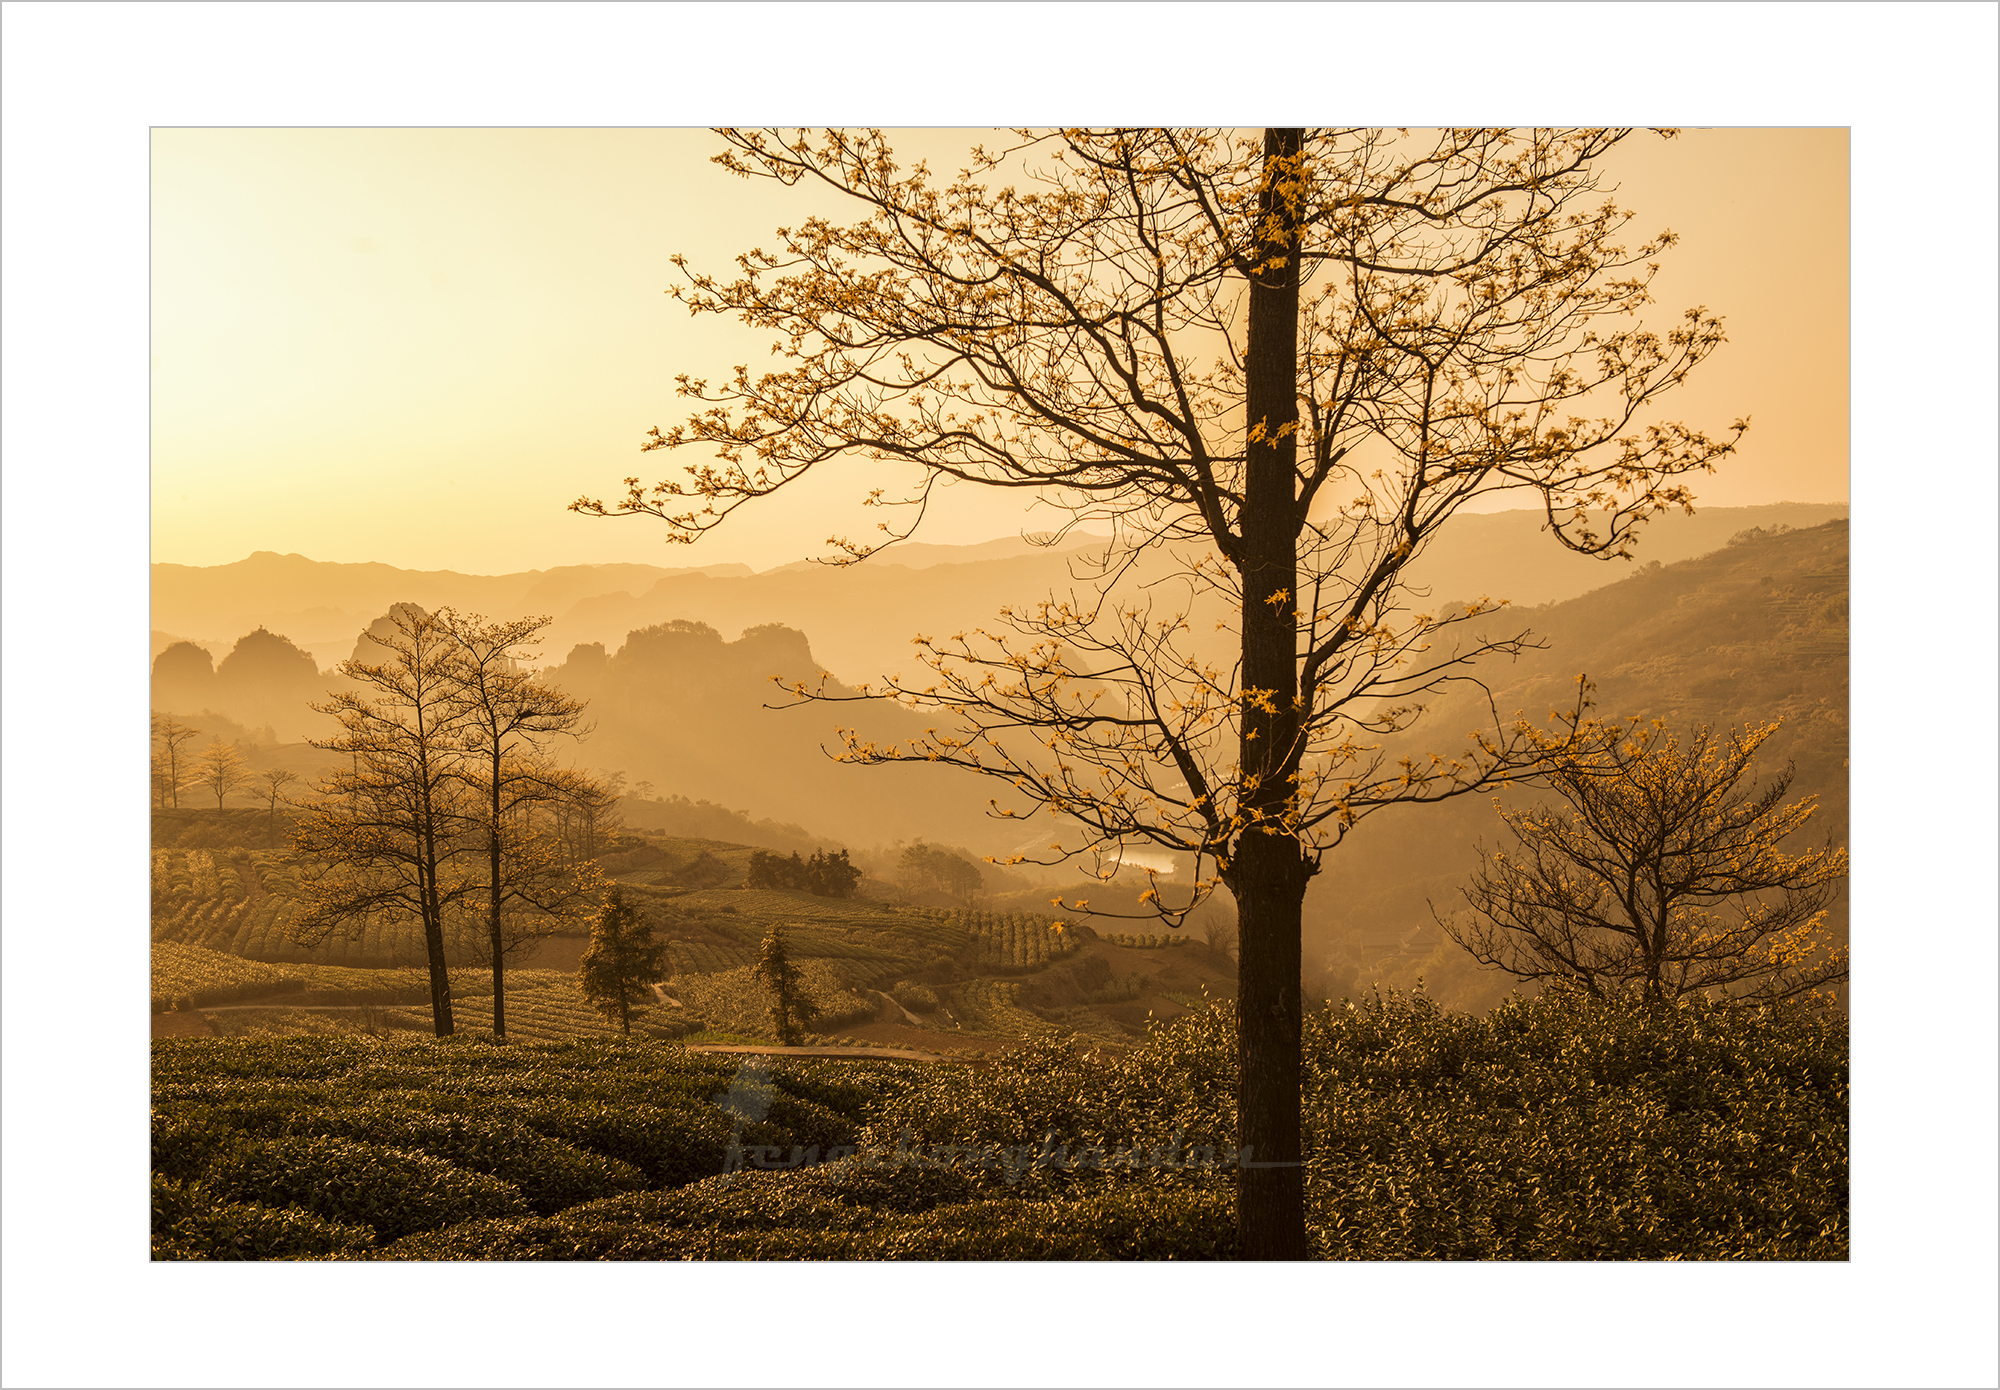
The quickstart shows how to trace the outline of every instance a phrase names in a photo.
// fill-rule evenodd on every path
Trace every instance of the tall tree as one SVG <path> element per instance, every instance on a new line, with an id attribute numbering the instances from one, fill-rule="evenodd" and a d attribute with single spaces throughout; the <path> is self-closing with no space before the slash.
<path id="1" fill-rule="evenodd" d="M 165 804 L 178 808 L 178 792 L 189 780 L 191 758 L 183 751 L 198 733 L 196 729 L 167 716 L 155 714 L 151 720 L 151 728 L 157 751 L 156 775 Z"/>
<path id="2" fill-rule="evenodd" d="M 936 732 L 892 748 L 849 738 L 851 761 L 945 761 L 1001 780 L 1007 816 L 1051 810 L 1093 849 L 1148 842 L 1184 854 L 1197 868 L 1188 898 L 1151 904 L 1176 922 L 1221 883 L 1239 904 L 1239 1142 L 1255 1156 L 1237 1178 L 1240 1248 L 1252 1259 L 1306 1254 L 1299 1127 L 1300 909 L 1307 883 L 1348 828 L 1381 807 L 1466 793 L 1541 756 L 1498 712 L 1459 754 L 1389 763 L 1379 744 L 1478 656 L 1519 652 L 1527 635 L 1475 642 L 1451 629 L 1491 605 L 1441 613 L 1407 589 L 1406 568 L 1466 504 L 1509 488 L 1537 497 L 1558 542 L 1588 554 L 1625 555 L 1645 518 L 1692 499 L 1679 477 L 1710 468 L 1735 442 L 1650 418 L 1653 405 L 1724 341 L 1719 320 L 1693 309 L 1662 336 L 1635 320 L 1668 233 L 1628 251 L 1617 240 L 1628 215 L 1601 197 L 1600 163 L 1625 130 L 1267 131 L 1260 138 L 1180 129 L 1022 132 L 940 185 L 923 165 L 902 169 L 881 134 L 724 131 L 726 168 L 851 199 L 862 219 L 848 226 L 812 216 L 741 258 L 733 281 L 693 271 L 675 292 L 696 313 L 728 314 L 776 334 L 780 370 L 679 383 L 698 412 L 642 447 L 712 446 L 717 456 L 673 480 L 571 505 L 588 514 L 652 514 L 691 541 L 742 506 L 851 451 L 916 468 L 909 492 L 867 500 L 911 509 L 887 541 L 911 534 L 935 488 L 957 481 L 1029 490 L 1115 532 L 1093 593 L 1003 612 L 997 627 L 925 644 L 934 668 L 923 681 L 864 689 L 951 717 Z M 1195 639 L 1220 621 L 1236 639 L 1220 657 Z M 1120 585 L 1146 561 L 1160 569 L 1146 586 Z M 835 539 L 844 559 L 863 559 L 875 546 Z"/>
<path id="3" fill-rule="evenodd" d="M 227 794 L 249 785 L 251 778 L 245 761 L 236 746 L 214 737 L 197 762 L 194 781 L 216 797 L 218 811 L 222 807 Z"/>
<path id="4" fill-rule="evenodd" d="M 664 971 L 667 943 L 654 941 L 651 924 L 625 897 L 622 887 L 613 883 L 592 925 L 591 938 L 579 964 L 579 980 L 583 994 L 609 1019 L 617 1020 L 627 1035 L 638 1004 L 652 997 L 651 985 Z"/>
<path id="5" fill-rule="evenodd" d="M 782 925 L 773 925 L 763 941 L 752 975 L 767 988 L 772 1000 L 769 1013 L 774 1034 L 781 1046 L 802 1046 L 806 1031 L 819 1012 L 806 993 L 800 971 L 790 960 L 788 943 Z"/>
<path id="6" fill-rule="evenodd" d="M 479 806 L 467 790 L 465 759 L 466 712 L 456 641 L 439 616 L 399 607 L 389 631 L 372 639 L 378 659 L 349 658 L 336 671 L 354 685 L 313 708 L 338 720 L 338 735 L 309 741 L 317 748 L 349 755 L 349 767 L 321 777 L 315 798 L 304 805 L 293 838 L 305 904 L 293 920 L 293 934 L 307 943 L 380 914 L 414 917 L 421 926 L 428 964 L 435 1035 L 442 1037 L 454 1032 L 445 943 L 446 915 L 470 899 L 482 883 L 475 867 Z"/>
<path id="7" fill-rule="evenodd" d="M 456 647 L 456 679 L 460 688 L 460 740 L 468 759 L 472 793 L 478 798 L 486 864 L 487 947 L 493 987 L 493 1032 L 505 1039 L 505 956 L 533 936 L 504 930 L 510 909 L 547 923 L 578 912 L 601 895 L 601 880 L 587 863 L 562 856 L 553 840 L 538 833 L 529 808 L 564 799 L 597 801 L 603 794 L 581 786 L 541 756 L 557 738 L 584 734 L 583 704 L 536 677 L 526 664 L 534 659 L 533 645 L 552 619 L 544 616 L 489 624 L 480 617 L 445 609 L 437 616 Z"/>
<path id="8" fill-rule="evenodd" d="M 1500 813 L 1515 841 L 1512 850 L 1485 854 L 1464 893 L 1474 918 L 1439 919 L 1448 934 L 1482 963 L 1523 979 L 1568 981 L 1599 997 L 1631 992 L 1653 1003 L 1701 992 L 1781 1000 L 1819 992 L 1848 978 L 1847 952 L 1830 942 L 1826 911 L 1847 864 L 1847 853 L 1828 846 L 1791 854 L 1781 847 L 1815 815 L 1816 797 L 1783 804 L 1792 779 L 1789 768 L 1761 789 L 1741 787 L 1758 749 L 1779 727 L 1778 723 L 1719 733 L 1703 725 L 1684 741 L 1661 724 L 1590 722 L 1569 750 L 1552 761 L 1547 778 L 1563 805 Z"/>

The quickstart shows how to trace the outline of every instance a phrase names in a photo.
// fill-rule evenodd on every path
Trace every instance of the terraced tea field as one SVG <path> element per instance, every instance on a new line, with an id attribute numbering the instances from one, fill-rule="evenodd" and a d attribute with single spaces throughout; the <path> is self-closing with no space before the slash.
<path id="1" fill-rule="evenodd" d="M 822 1014 L 814 1031 L 823 1037 L 862 1024 L 877 1044 L 940 1045 L 938 1036 L 890 1038 L 896 1030 L 1005 1043 L 1052 1029 L 1129 1043 L 1142 1030 L 1152 1002 L 1142 998 L 1157 967 L 1166 986 L 1185 973 L 1110 947 L 1089 928 L 1036 913 L 930 909 L 780 890 L 651 886 L 627 882 L 626 891 L 668 945 L 668 990 L 681 1007 L 654 1007 L 634 1030 L 671 1038 L 704 1030 L 748 1039 L 767 1036 L 769 999 L 749 970 L 769 930 L 781 925 Z M 430 1031 L 428 979 L 415 923 L 372 924 L 365 932 L 304 947 L 287 930 L 299 895 L 294 871 L 280 851 L 162 849 L 153 854 L 154 1012 L 268 1004 L 259 1015 L 217 1023 L 222 1032 L 263 1034 L 302 1022 L 307 1006 L 382 1005 L 367 1023 Z M 618 1031 L 583 1000 L 570 969 L 509 968 L 508 1033 L 527 1039 L 590 1038 Z M 477 918 L 454 921 L 447 933 L 456 1025 L 471 1032 L 491 1029 L 490 976 L 479 964 Z M 911 983 L 933 988 L 942 1007 L 913 1024 L 880 993 Z M 1085 960 L 1096 975 L 1073 978 L 1072 962 L 1107 953 L 1120 959 L 1113 967 Z M 1168 938 L 1132 937 L 1119 942 L 1144 949 L 1175 944 Z M 359 1025 L 321 1016 L 309 1031 Z M 201 1030 L 201 1024 L 177 1016 L 167 1031 Z"/>
<path id="2" fill-rule="evenodd" d="M 152 1012 L 222 1006 L 241 1001 L 283 996 L 287 1004 L 344 1005 L 415 1003 L 429 999 L 428 973 L 420 968 L 373 969 L 315 965 L 274 965 L 252 961 L 204 947 L 157 941 L 152 948 Z M 449 971 L 454 999 L 491 991 L 490 974 L 483 969 L 462 967 Z"/>
<path id="3" fill-rule="evenodd" d="M 506 1020 L 508 1037 L 531 1041 L 557 1041 L 562 1039 L 619 1036 L 622 1029 L 608 1020 L 583 996 L 574 975 L 558 971 L 522 970 L 507 973 Z M 635 1012 L 632 1034 L 660 1038 L 675 1038 L 702 1030 L 703 1021 L 684 1010 L 657 1004 Z M 491 1033 L 493 1020 L 491 992 L 461 1000 L 454 998 L 454 1022 L 459 1029 Z M 396 1025 L 427 1031 L 432 1027 L 428 1006 L 396 1011 L 389 1021 Z"/>
<path id="4" fill-rule="evenodd" d="M 299 901 L 296 875 L 283 852 L 270 850 L 163 849 L 152 852 L 152 941 L 197 946 L 254 961 L 278 963 L 307 963 L 372 968 L 422 964 L 424 955 L 420 929 L 412 921 L 376 921 L 350 935 L 336 935 L 317 945 L 302 945 L 289 931 Z M 446 956 L 451 964 L 470 964 L 478 958 L 478 932 L 475 923 L 464 919 L 447 925 Z"/>

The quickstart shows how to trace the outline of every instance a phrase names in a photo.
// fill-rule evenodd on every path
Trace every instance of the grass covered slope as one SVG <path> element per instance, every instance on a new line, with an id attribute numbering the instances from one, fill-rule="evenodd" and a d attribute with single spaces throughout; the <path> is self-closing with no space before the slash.
<path id="1" fill-rule="evenodd" d="M 624 1259 L 984 1259 L 1225 1258 L 1233 1254 L 1234 1015 L 1217 1005 L 1163 1027 L 1122 1059 L 1098 1061 L 1044 1038 L 981 1068 L 787 1059 L 768 1065 L 694 1053 L 670 1043 L 625 1039 L 500 1047 L 475 1039 L 387 1044 L 361 1039 L 155 1042 L 155 1258 Z M 1847 1047 L 1844 1023 L 1794 1012 L 1688 1004 L 1650 1011 L 1551 994 L 1469 1018 L 1402 996 L 1316 1013 L 1308 1020 L 1305 1118 L 1310 1238 L 1316 1257 L 1373 1259 L 1847 1258 Z"/>

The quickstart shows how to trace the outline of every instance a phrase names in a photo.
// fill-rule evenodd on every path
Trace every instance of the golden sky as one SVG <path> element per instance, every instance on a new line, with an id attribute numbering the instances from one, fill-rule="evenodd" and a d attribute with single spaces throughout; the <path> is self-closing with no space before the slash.
<path id="1" fill-rule="evenodd" d="M 613 495 L 628 472 L 654 479 L 690 460 L 637 453 L 643 431 L 685 413 L 671 386 L 680 371 L 719 376 L 735 361 L 769 362 L 767 337 L 716 319 L 695 320 L 666 297 L 672 252 L 717 271 L 801 216 L 805 193 L 735 177 L 708 162 L 720 141 L 703 129 L 159 129 L 152 134 L 152 559 L 198 566 L 230 562 L 261 548 L 332 560 L 489 573 L 588 562 L 783 564 L 820 551 L 830 531 L 872 532 L 858 470 L 829 471 L 758 505 L 694 547 L 668 547 L 658 522 L 587 519 L 564 511 L 578 494 Z M 1745 412 L 1755 423 L 1740 454 L 1698 487 L 1710 505 L 1848 500 L 1848 135 L 1843 130 L 1690 130 L 1673 142 L 1636 136 L 1614 153 L 1619 202 L 1637 212 L 1631 241 L 1668 226 L 1681 235 L 1656 284 L 1660 324 L 1698 302 L 1726 315 L 1732 340 L 1678 396 L 1668 413 L 1717 430 Z M 920 539 L 966 543 L 1043 526 L 1010 496 L 957 488 Z M 902 131 L 895 145 L 949 169 L 983 131 Z"/>

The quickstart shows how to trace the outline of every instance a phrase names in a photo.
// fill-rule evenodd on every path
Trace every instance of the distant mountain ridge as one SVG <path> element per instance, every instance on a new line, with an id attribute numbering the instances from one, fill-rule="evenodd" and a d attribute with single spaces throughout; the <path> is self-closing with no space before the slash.
<path id="1" fill-rule="evenodd" d="M 224 567 L 153 565 L 153 629 L 198 641 L 220 661 L 235 638 L 260 626 L 288 637 L 326 667 L 349 654 L 357 633 L 396 602 L 457 607 L 498 619 L 545 613 L 555 618 L 544 645 L 544 662 L 559 663 L 574 646 L 599 642 L 614 650 L 633 629 L 680 620 L 703 622 L 727 636 L 775 622 L 810 634 L 818 658 L 843 679 L 860 682 L 900 670 L 915 674 L 909 638 L 919 633 L 947 633 L 990 620 L 1002 604 L 1029 604 L 1052 590 L 1089 587 L 1087 558 L 1105 537 L 1076 532 L 1052 549 L 1015 537 L 962 546 L 901 542 L 860 565 L 841 567 L 802 562 L 760 572 L 735 564 L 672 568 L 633 564 L 582 565 L 487 576 L 327 562 L 263 551 Z M 1459 516 L 1412 566 L 1411 577 L 1440 601 L 1489 595 L 1529 606 L 1568 599 L 1626 577 L 1633 566 L 1575 555 L 1543 533 L 1544 514 L 1526 510 Z M 1672 563 L 1720 549 L 1736 532 L 1785 526 L 1802 529 L 1847 517 L 1845 504 L 1784 503 L 1662 515 L 1642 530 L 1636 563 Z"/>
<path id="2" fill-rule="evenodd" d="M 300 555 L 258 551 L 238 562 L 207 568 L 155 562 L 151 569 L 152 628 L 206 642 L 229 638 L 262 625 L 309 649 L 352 644 L 360 630 L 396 602 L 412 602 L 427 608 L 452 606 L 497 617 L 562 612 L 581 599 L 621 587 L 650 586 L 667 577 L 686 574 L 749 575 L 754 571 L 742 564 L 673 568 L 634 564 L 576 565 L 490 576 L 468 575 L 449 570 L 413 571 L 384 564 L 316 561 Z"/>

